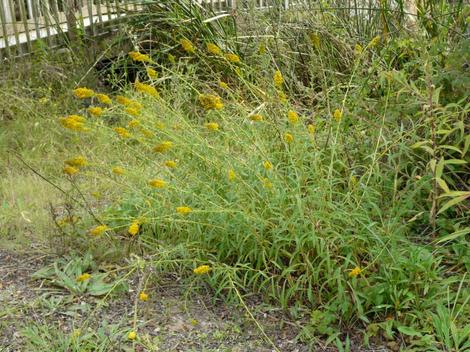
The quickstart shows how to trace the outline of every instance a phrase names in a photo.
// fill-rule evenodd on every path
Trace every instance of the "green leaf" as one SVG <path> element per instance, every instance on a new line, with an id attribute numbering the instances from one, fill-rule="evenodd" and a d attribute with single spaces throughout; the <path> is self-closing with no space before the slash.
<path id="1" fill-rule="evenodd" d="M 441 178 L 442 176 L 444 165 L 444 160 L 445 159 L 441 158 L 438 163 L 437 166 L 435 174 L 436 179 L 437 178 Z"/>
<path id="2" fill-rule="evenodd" d="M 462 195 L 464 196 L 456 197 L 454 198 L 445 203 L 441 208 L 437 214 L 439 214 L 443 212 L 449 208 L 461 202 L 469 197 L 470 195 Z"/>
<path id="3" fill-rule="evenodd" d="M 466 228 L 459 230 L 456 231 L 441 238 L 437 241 L 438 244 L 444 242 L 450 241 L 455 239 L 461 236 L 465 236 L 465 235 L 470 233 L 470 227 L 466 227 Z"/>
<path id="4" fill-rule="evenodd" d="M 441 188 L 446 192 L 450 192 L 450 190 L 447 185 L 447 184 L 444 180 L 440 178 L 436 178 L 436 181 Z"/>
<path id="5" fill-rule="evenodd" d="M 467 161 L 460 159 L 449 159 L 444 161 L 445 164 L 452 164 L 457 165 L 466 164 L 467 162 Z"/>
<path id="6" fill-rule="evenodd" d="M 400 333 L 410 336 L 416 336 L 421 337 L 422 335 L 420 332 L 411 327 L 405 326 L 398 326 L 397 328 Z"/>
<path id="7" fill-rule="evenodd" d="M 465 138 L 464 147 L 462 151 L 462 156 L 463 158 L 469 149 L 470 145 L 470 135 L 467 135 Z"/>

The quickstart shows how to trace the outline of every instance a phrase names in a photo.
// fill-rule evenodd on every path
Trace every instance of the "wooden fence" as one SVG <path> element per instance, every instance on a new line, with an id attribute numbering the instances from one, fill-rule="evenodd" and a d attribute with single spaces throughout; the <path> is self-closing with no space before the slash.
<path id="1" fill-rule="evenodd" d="M 32 52 L 33 43 L 40 39 L 50 47 L 63 45 L 63 38 L 75 35 L 79 29 L 93 36 L 106 33 L 113 30 L 129 13 L 142 10 L 146 4 L 154 3 L 158 0 L 0 0 L 0 58 L 26 55 Z M 237 9 L 250 7 L 261 8 L 266 8 L 280 5 L 286 8 L 306 0 L 186 0 L 202 6 L 212 12 L 219 13 L 233 11 Z"/>

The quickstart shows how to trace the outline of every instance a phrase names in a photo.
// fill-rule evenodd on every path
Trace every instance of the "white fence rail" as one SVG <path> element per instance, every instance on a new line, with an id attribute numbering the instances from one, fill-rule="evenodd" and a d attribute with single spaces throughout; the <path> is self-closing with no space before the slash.
<path id="1" fill-rule="evenodd" d="M 51 48 L 61 42 L 56 40 L 59 34 L 71 35 L 80 28 L 93 36 L 108 31 L 131 11 L 139 11 L 147 4 L 156 2 L 156 0 L 0 0 L 0 56 L 21 56 L 31 52 L 33 43 L 39 39 L 43 39 Z M 234 11 L 249 7 L 260 8 L 266 8 L 274 6 L 281 6 L 287 8 L 306 0 L 185 0 L 200 4 L 209 10 L 217 13 Z"/>

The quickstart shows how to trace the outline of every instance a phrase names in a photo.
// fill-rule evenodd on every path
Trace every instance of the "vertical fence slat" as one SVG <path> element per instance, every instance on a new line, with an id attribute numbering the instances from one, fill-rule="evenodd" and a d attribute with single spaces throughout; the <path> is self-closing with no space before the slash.
<path id="1" fill-rule="evenodd" d="M 41 2 L 41 7 L 42 17 L 43 17 L 47 35 L 46 40 L 49 46 L 53 45 L 52 44 L 51 31 L 51 27 L 50 14 L 49 3 L 44 1 Z"/>
<path id="2" fill-rule="evenodd" d="M 17 26 L 15 8 L 14 4 L 12 0 L 8 0 L 10 13 L 11 25 L 13 29 L 15 40 L 16 48 L 18 52 L 22 53 L 22 50 L 19 36 L 19 32 Z M 8 18 L 8 14 L 6 17 Z"/>
<path id="3" fill-rule="evenodd" d="M 0 19 L 2 30 L 2 35 L 5 45 L 5 52 L 8 58 L 11 54 L 11 53 L 9 45 L 8 34 L 6 24 L 6 17 L 5 13 L 4 8 L 3 6 L 0 6 Z"/>
<path id="4" fill-rule="evenodd" d="M 32 1 L 32 18 L 34 22 L 34 25 L 36 33 L 36 40 L 42 39 L 41 38 L 41 34 L 39 24 L 39 17 L 40 17 L 37 1 Z"/>
<path id="5" fill-rule="evenodd" d="M 92 35 L 92 36 L 96 35 L 94 20 L 93 11 L 93 5 L 92 0 L 87 0 L 87 5 L 88 17 L 90 24 L 89 24 Z M 86 34 L 86 28 L 84 28 L 85 32 Z"/>
<path id="6" fill-rule="evenodd" d="M 20 8 L 20 15 L 23 23 L 25 34 L 27 45 L 27 49 L 30 53 L 32 50 L 32 46 L 31 42 L 29 25 L 28 20 L 28 14 L 25 7 L 25 3 L 24 1 L 20 1 L 19 10 Z"/>
<path id="7" fill-rule="evenodd" d="M 97 0 L 95 4 L 97 11 L 99 26 L 97 27 L 102 28 L 104 27 L 103 17 L 102 16 L 102 12 L 101 5 L 102 7 L 101 0 Z"/>

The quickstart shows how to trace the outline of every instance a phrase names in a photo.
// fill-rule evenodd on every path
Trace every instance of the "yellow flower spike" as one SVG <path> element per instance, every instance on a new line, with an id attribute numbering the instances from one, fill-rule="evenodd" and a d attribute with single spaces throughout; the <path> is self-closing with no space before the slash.
<path id="1" fill-rule="evenodd" d="M 98 236 L 104 233 L 109 230 L 109 227 L 105 225 L 98 225 L 90 230 L 90 234 L 96 236 Z"/>
<path id="2" fill-rule="evenodd" d="M 118 175 L 122 175 L 126 173 L 124 172 L 126 172 L 124 168 L 120 167 L 113 167 L 111 171 L 112 171 L 113 174 Z"/>
<path id="3" fill-rule="evenodd" d="M 85 273 L 80 275 L 79 275 L 76 280 L 78 282 L 83 282 L 89 280 L 91 277 L 91 275 L 87 273 Z"/>
<path id="4" fill-rule="evenodd" d="M 211 269 L 209 265 L 201 265 L 194 269 L 193 268 L 193 272 L 197 275 L 203 275 L 208 273 Z"/>
<path id="5" fill-rule="evenodd" d="M 294 124 L 298 123 L 299 119 L 298 113 L 292 110 L 289 110 L 287 114 L 289 122 L 293 124 Z"/>
<path id="6" fill-rule="evenodd" d="M 139 298 L 140 300 L 144 302 L 148 301 L 149 297 L 148 294 L 143 291 L 141 293 L 140 291 Z"/>
<path id="7" fill-rule="evenodd" d="M 135 119 L 134 119 L 130 121 L 129 120 L 128 127 L 130 128 L 134 128 L 140 126 L 140 121 Z"/>
<path id="8" fill-rule="evenodd" d="M 183 215 L 186 215 L 192 212 L 192 209 L 189 207 L 185 206 L 181 206 L 176 208 L 176 212 Z"/>
<path id="9" fill-rule="evenodd" d="M 59 121 L 61 125 L 65 128 L 76 131 L 86 131 L 87 129 L 84 124 L 86 120 L 85 118 L 79 115 L 69 115 L 69 116 L 61 118 Z"/>
<path id="10" fill-rule="evenodd" d="M 152 68 L 146 68 L 146 72 L 149 78 L 154 79 L 156 79 L 158 76 L 158 74 L 156 70 Z"/>
<path id="11" fill-rule="evenodd" d="M 136 117 L 140 115 L 141 111 L 135 108 L 129 107 L 127 107 L 124 111 L 128 114 L 134 117 Z"/>
<path id="12" fill-rule="evenodd" d="M 260 114 L 252 114 L 254 115 L 250 115 L 249 118 L 250 120 L 255 122 L 259 122 L 264 120 L 263 116 Z"/>
<path id="13" fill-rule="evenodd" d="M 221 49 L 215 44 L 213 43 L 207 43 L 206 46 L 208 52 L 214 55 L 221 55 L 222 53 Z"/>
<path id="14" fill-rule="evenodd" d="M 136 91 L 146 94 L 153 97 L 157 98 L 160 96 L 156 88 L 148 84 L 142 83 L 138 81 L 137 80 L 134 84 Z"/>
<path id="15" fill-rule="evenodd" d="M 262 180 L 263 184 L 263 187 L 267 189 L 272 189 L 273 185 L 271 181 L 267 178 L 263 178 Z"/>
<path id="16" fill-rule="evenodd" d="M 87 160 L 82 156 L 77 156 L 77 157 L 70 159 L 66 160 L 65 163 L 67 165 L 78 168 L 83 167 L 87 164 Z"/>
<path id="17" fill-rule="evenodd" d="M 161 153 L 165 152 L 169 150 L 173 147 L 173 143 L 170 141 L 164 141 L 164 142 L 157 144 L 153 149 L 154 152 Z"/>
<path id="18" fill-rule="evenodd" d="M 151 58 L 147 55 L 136 51 L 132 51 L 127 54 L 131 57 L 131 58 L 133 61 L 149 63 L 152 62 Z"/>
<path id="19" fill-rule="evenodd" d="M 169 168 L 176 168 L 177 166 L 177 165 L 176 161 L 172 160 L 168 160 L 164 162 L 164 165 L 168 167 Z"/>
<path id="20" fill-rule="evenodd" d="M 127 138 L 131 137 L 131 135 L 127 129 L 122 127 L 118 127 L 114 128 L 114 130 L 119 136 L 123 138 Z"/>
<path id="21" fill-rule="evenodd" d="M 193 46 L 192 42 L 184 38 L 182 39 L 181 39 L 179 43 L 186 52 L 190 54 L 194 54 L 196 51 L 195 47 Z"/>
<path id="22" fill-rule="evenodd" d="M 227 60 L 232 63 L 240 63 L 241 61 L 239 56 L 235 54 L 231 53 L 227 53 L 224 55 Z"/>
<path id="23" fill-rule="evenodd" d="M 137 333 L 134 331 L 130 331 L 127 336 L 128 339 L 132 341 L 136 339 L 137 337 Z"/>
<path id="24" fill-rule="evenodd" d="M 357 277 L 360 273 L 361 275 L 362 269 L 358 266 L 357 266 L 348 273 L 350 274 L 348 274 L 350 278 L 355 277 Z"/>
<path id="25" fill-rule="evenodd" d="M 224 106 L 220 97 L 216 95 L 210 94 L 204 94 L 199 96 L 199 101 L 202 106 L 205 110 L 221 110 Z"/>
<path id="26" fill-rule="evenodd" d="M 294 139 L 293 135 L 287 132 L 284 135 L 284 139 L 286 143 L 291 143 L 295 140 Z"/>
<path id="27" fill-rule="evenodd" d="M 80 99 L 84 99 L 93 97 L 95 94 L 95 92 L 91 89 L 84 87 L 80 87 L 73 90 L 73 92 L 74 96 Z"/>
<path id="28" fill-rule="evenodd" d="M 225 82 L 221 81 L 219 81 L 219 87 L 225 90 L 228 90 L 229 89 L 229 85 Z"/>
<path id="29" fill-rule="evenodd" d="M 278 88 L 282 87 L 284 80 L 283 76 L 280 70 L 276 70 L 274 74 L 273 79 L 274 85 Z"/>
<path id="30" fill-rule="evenodd" d="M 235 180 L 236 176 L 236 174 L 234 170 L 233 169 L 229 169 L 228 172 L 228 180 L 231 181 Z"/>
<path id="31" fill-rule="evenodd" d="M 314 135 L 316 130 L 316 126 L 313 124 L 308 124 L 307 127 L 308 133 L 312 135 Z"/>
<path id="32" fill-rule="evenodd" d="M 70 176 L 72 176 L 78 173 L 79 171 L 79 169 L 68 165 L 64 167 L 63 170 L 64 173 Z"/>
<path id="33" fill-rule="evenodd" d="M 140 229 L 140 222 L 136 220 L 129 226 L 128 231 L 128 233 L 133 236 L 137 235 Z"/>
<path id="34" fill-rule="evenodd" d="M 219 126 L 218 124 L 214 122 L 209 122 L 211 123 L 207 123 L 206 122 L 205 127 L 208 129 L 212 131 L 216 131 L 219 130 Z"/>
<path id="35" fill-rule="evenodd" d="M 343 114 L 342 110 L 338 109 L 336 109 L 333 114 L 334 119 L 338 122 L 341 121 Z"/>
<path id="36" fill-rule="evenodd" d="M 360 44 L 356 43 L 354 49 L 354 54 L 357 56 L 361 55 L 362 51 L 363 53 L 363 48 Z"/>
<path id="37" fill-rule="evenodd" d="M 110 97 L 108 95 L 104 94 L 97 94 L 95 95 L 99 102 L 105 105 L 112 105 L 112 101 Z"/>
<path id="38" fill-rule="evenodd" d="M 264 166 L 265 170 L 271 170 L 273 167 L 272 163 L 268 161 L 264 161 L 263 164 L 263 168 Z"/>
<path id="39" fill-rule="evenodd" d="M 382 36 L 378 35 L 376 36 L 369 42 L 368 47 L 372 48 L 376 46 L 380 43 L 381 39 L 381 37 Z"/>
<path id="40" fill-rule="evenodd" d="M 151 187 L 158 188 L 164 188 L 166 185 L 166 181 L 165 181 L 161 179 L 153 179 L 148 182 L 148 183 Z"/>
<path id="41" fill-rule="evenodd" d="M 130 105 L 132 102 L 132 100 L 124 96 L 120 95 L 119 95 L 115 98 L 118 103 L 125 106 Z"/>
<path id="42" fill-rule="evenodd" d="M 91 115 L 97 117 L 101 116 L 104 112 L 103 108 L 99 107 L 92 107 L 94 106 L 90 107 L 87 110 Z"/>

